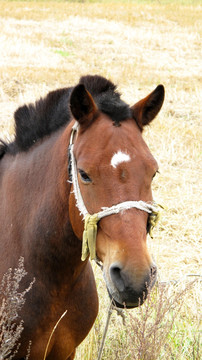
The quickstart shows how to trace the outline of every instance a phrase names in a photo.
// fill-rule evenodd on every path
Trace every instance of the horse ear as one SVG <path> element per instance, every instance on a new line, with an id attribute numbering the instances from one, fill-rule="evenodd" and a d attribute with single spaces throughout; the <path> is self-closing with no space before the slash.
<path id="1" fill-rule="evenodd" d="M 164 93 L 165 93 L 163 85 L 158 85 L 155 90 L 149 94 L 149 95 L 138 102 L 132 107 L 133 115 L 141 131 L 142 131 L 144 126 L 149 124 L 156 116 L 160 110 L 162 106 L 164 99 Z"/>
<path id="2" fill-rule="evenodd" d="M 83 84 L 78 84 L 73 90 L 70 99 L 70 108 L 73 115 L 75 119 L 79 122 L 81 126 L 87 126 L 91 123 L 97 112 L 97 107 L 90 93 L 88 92 Z"/>

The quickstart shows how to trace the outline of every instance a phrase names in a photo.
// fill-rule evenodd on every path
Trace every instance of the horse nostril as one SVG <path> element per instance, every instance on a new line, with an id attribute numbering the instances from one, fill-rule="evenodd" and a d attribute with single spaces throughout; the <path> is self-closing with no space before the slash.
<path id="1" fill-rule="evenodd" d="M 123 292 L 125 288 L 124 282 L 122 277 L 121 274 L 121 268 L 115 264 L 110 266 L 110 270 L 109 270 L 111 278 L 114 284 L 118 290 L 118 291 Z"/>
<path id="2" fill-rule="evenodd" d="M 151 273 L 150 272 L 151 275 L 152 280 L 154 278 L 156 278 L 157 272 L 157 266 L 154 264 L 153 264 L 150 269 Z"/>

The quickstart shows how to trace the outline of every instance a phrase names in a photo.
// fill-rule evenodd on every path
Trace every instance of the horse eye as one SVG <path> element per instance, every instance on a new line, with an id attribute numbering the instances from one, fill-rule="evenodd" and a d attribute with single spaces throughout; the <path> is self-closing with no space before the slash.
<path id="1" fill-rule="evenodd" d="M 153 176 L 152 179 L 154 179 L 154 178 L 158 172 L 159 173 L 160 173 L 158 169 Z"/>
<path id="2" fill-rule="evenodd" d="M 91 183 L 92 181 L 89 176 L 84 172 L 86 171 L 84 171 L 80 169 L 79 168 L 79 173 L 82 181 L 85 183 Z"/>

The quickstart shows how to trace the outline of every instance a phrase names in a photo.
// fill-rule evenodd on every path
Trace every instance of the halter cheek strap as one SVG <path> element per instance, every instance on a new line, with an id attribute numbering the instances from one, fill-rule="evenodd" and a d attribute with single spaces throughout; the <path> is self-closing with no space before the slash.
<path id="1" fill-rule="evenodd" d="M 84 225 L 83 239 L 82 246 L 82 253 L 81 260 L 85 261 L 90 254 L 91 261 L 96 259 L 96 248 L 97 226 L 97 222 L 104 217 L 109 216 L 113 214 L 117 214 L 132 208 L 136 208 L 143 211 L 149 213 L 148 226 L 148 232 L 152 238 L 152 230 L 156 225 L 160 217 L 160 208 L 161 206 L 155 203 L 150 204 L 143 201 L 128 201 L 120 203 L 111 207 L 106 207 L 102 208 L 100 212 L 93 214 L 89 214 L 83 201 L 78 181 L 76 161 L 74 156 L 73 149 L 74 136 L 77 133 L 79 124 L 76 121 L 71 131 L 69 150 L 69 169 L 71 169 L 71 180 L 73 184 L 73 190 L 75 197 L 76 201 L 76 205 L 80 211 L 80 215 L 83 215 Z"/>

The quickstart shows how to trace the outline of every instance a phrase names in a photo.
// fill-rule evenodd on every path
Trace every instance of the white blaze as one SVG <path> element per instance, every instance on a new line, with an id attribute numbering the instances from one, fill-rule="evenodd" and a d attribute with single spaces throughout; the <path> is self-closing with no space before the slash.
<path id="1" fill-rule="evenodd" d="M 124 162 L 127 162 L 131 160 L 130 156 L 128 154 L 121 151 L 118 151 L 118 152 L 114 154 L 111 160 L 111 164 L 115 169 L 120 163 Z"/>

